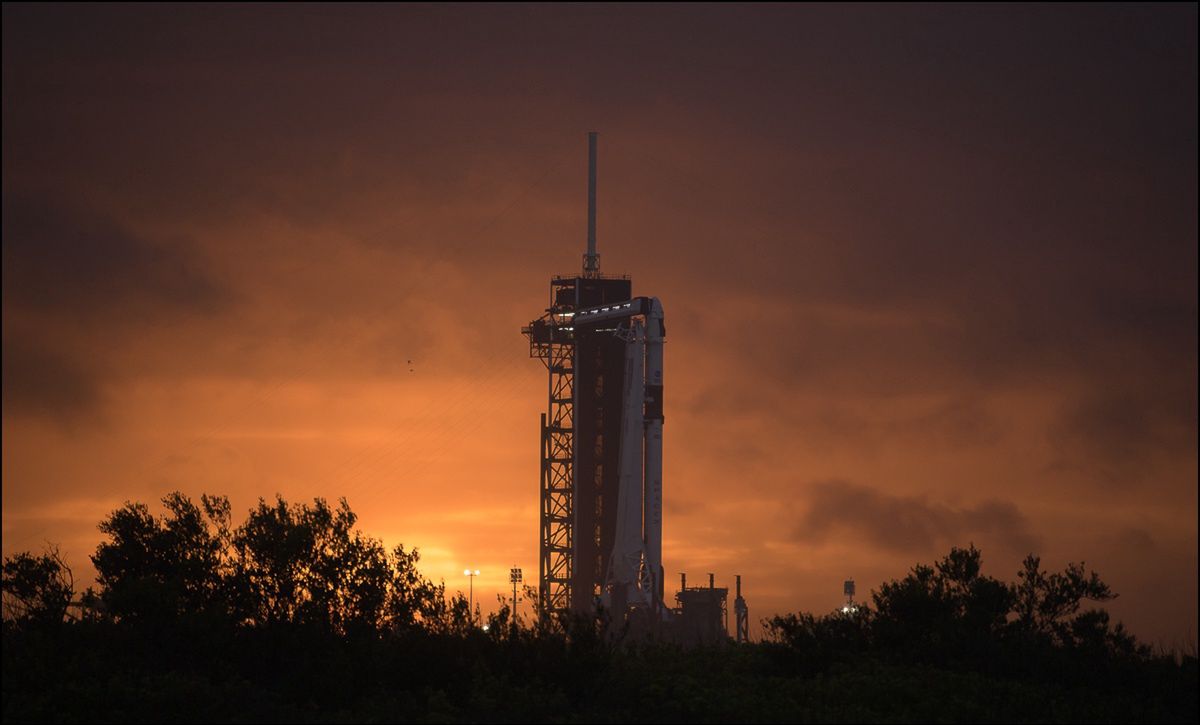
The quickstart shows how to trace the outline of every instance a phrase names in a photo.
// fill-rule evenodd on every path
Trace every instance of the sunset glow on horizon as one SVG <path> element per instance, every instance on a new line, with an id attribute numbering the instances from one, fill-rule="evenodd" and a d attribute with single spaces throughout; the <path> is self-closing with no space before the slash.
<path id="1" fill-rule="evenodd" d="M 463 569 L 478 570 L 473 599 L 486 614 L 511 595 L 510 567 L 537 583 L 539 415 L 546 410 L 546 373 L 519 330 L 545 310 L 550 276 L 577 273 L 585 244 L 586 131 L 599 130 L 599 249 L 604 273 L 631 275 L 634 294 L 661 298 L 667 322 L 663 547 L 669 601 L 681 572 L 728 587 L 740 573 L 753 627 L 775 613 L 841 608 L 843 579 L 856 579 L 859 595 L 970 542 L 983 551 L 985 573 L 1010 581 L 1031 551 L 1050 569 L 1083 560 L 1120 595 L 1104 606 L 1145 642 L 1194 647 L 1197 605 L 1197 193 L 1195 8 L 1089 7 L 1086 24 L 1070 7 L 606 6 L 4 6 L 3 71 L 3 554 L 59 544 L 80 589 L 91 582 L 98 521 L 128 500 L 157 505 L 169 491 L 229 495 L 237 524 L 258 500 L 347 499 L 364 534 L 421 551 L 420 571 L 452 592 L 469 589 Z"/>

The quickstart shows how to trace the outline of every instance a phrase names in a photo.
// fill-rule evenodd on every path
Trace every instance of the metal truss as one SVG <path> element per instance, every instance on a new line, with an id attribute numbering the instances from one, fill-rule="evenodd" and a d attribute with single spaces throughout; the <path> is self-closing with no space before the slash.
<path id="1" fill-rule="evenodd" d="M 574 546 L 574 371 L 574 345 L 569 308 L 552 306 L 547 314 L 522 330 L 530 337 L 530 356 L 541 359 L 548 369 L 548 409 L 541 419 L 539 582 L 539 608 L 544 615 L 556 620 L 570 612 Z"/>

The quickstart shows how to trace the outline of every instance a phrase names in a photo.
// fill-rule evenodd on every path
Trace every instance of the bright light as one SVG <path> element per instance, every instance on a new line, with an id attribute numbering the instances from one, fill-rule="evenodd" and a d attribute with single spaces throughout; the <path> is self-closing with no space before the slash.
<path id="1" fill-rule="evenodd" d="M 482 629 L 484 632 L 488 632 L 490 627 L 489 626 L 488 624 L 483 624 L 482 627 Z"/>
<path id="2" fill-rule="evenodd" d="M 464 575 L 468 575 L 467 576 L 471 575 L 471 571 L 469 570 L 464 570 Z"/>

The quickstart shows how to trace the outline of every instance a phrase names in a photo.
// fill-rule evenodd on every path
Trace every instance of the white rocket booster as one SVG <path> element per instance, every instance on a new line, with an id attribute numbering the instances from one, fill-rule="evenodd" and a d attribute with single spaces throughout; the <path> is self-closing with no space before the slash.
<path id="1" fill-rule="evenodd" d="M 626 340 L 625 366 L 621 428 L 618 506 L 614 536 L 608 574 L 610 606 L 648 603 L 649 599 L 638 591 L 637 583 L 643 555 L 641 496 L 642 483 L 640 474 L 642 451 L 641 381 L 643 377 L 644 355 L 644 340 L 643 323 L 635 320 L 630 326 Z"/>
<path id="2" fill-rule="evenodd" d="M 662 475 L 663 452 L 662 448 L 663 416 L 663 345 L 665 333 L 663 308 L 658 298 L 650 298 L 646 312 L 645 333 L 646 361 L 645 372 L 644 437 L 645 441 L 644 488 L 644 516 L 645 568 L 650 580 L 651 599 L 656 609 L 662 605 L 663 597 L 662 537 L 662 508 L 663 504 Z"/>
<path id="3" fill-rule="evenodd" d="M 631 318 L 629 328 L 619 328 L 619 334 L 626 342 L 621 432 L 618 507 L 615 532 L 603 601 L 608 606 L 645 606 L 657 610 L 663 607 L 662 514 L 663 347 L 665 332 L 663 307 L 657 298 L 637 298 L 628 302 L 579 311 L 575 316 L 576 326 L 623 318 Z"/>

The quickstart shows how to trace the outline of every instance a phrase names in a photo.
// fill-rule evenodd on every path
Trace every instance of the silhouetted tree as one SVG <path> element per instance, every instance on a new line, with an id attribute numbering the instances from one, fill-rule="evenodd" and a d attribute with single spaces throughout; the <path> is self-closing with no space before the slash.
<path id="1" fill-rule="evenodd" d="M 1078 611 L 1083 599 L 1105 601 L 1115 598 L 1108 586 L 1101 581 L 1095 571 L 1085 575 L 1083 564 L 1070 563 L 1063 573 L 1048 573 L 1040 569 L 1040 558 L 1031 554 L 1023 561 L 1023 568 L 1017 575 L 1020 581 L 1015 587 L 1017 621 L 1024 629 L 1063 641 L 1069 641 L 1070 622 L 1065 619 Z"/>
<path id="2" fill-rule="evenodd" d="M 445 602 L 445 591 L 444 584 L 435 585 L 423 577 L 417 568 L 421 556 L 416 548 L 406 551 L 403 545 L 398 545 L 392 551 L 389 558 L 390 570 L 390 584 L 383 615 L 385 627 L 395 632 L 408 632 L 423 626 L 432 629 L 442 629 L 441 620 L 448 616 L 448 608 Z"/>
<path id="3" fill-rule="evenodd" d="M 351 628 L 375 627 L 383 623 L 392 573 L 382 543 L 352 530 L 357 518 L 343 498 L 335 511 L 320 497 L 311 505 L 290 506 L 279 496 L 271 506 L 261 499 L 244 524 L 233 533 L 236 581 L 251 621 L 266 624 L 286 622 L 319 625 L 341 632 Z"/>
<path id="4" fill-rule="evenodd" d="M 1040 558 L 1031 554 L 1024 560 L 1022 569 L 1018 574 L 1019 582 L 1013 586 L 1016 618 L 1013 626 L 1023 635 L 1039 638 L 1057 645 L 1085 650 L 1094 654 L 1101 652 L 1141 657 L 1150 653 L 1148 648 L 1137 644 L 1134 638 L 1125 631 L 1122 624 L 1111 625 L 1108 613 L 1102 609 L 1079 612 L 1084 600 L 1103 602 L 1118 597 L 1095 571 L 1085 572 L 1084 564 L 1070 563 L 1063 572 L 1047 572 L 1040 569 Z"/>
<path id="5" fill-rule="evenodd" d="M 203 512 L 186 496 L 176 491 L 161 499 L 168 515 L 156 519 L 142 503 L 129 503 L 115 511 L 98 526 L 111 540 L 101 543 L 92 557 L 100 587 L 99 600 L 109 614 L 119 619 L 170 619 L 193 614 L 222 614 L 228 611 L 228 594 L 223 570 L 229 538 L 229 502 L 223 497 L 202 496 Z"/>
<path id="6" fill-rule="evenodd" d="M 62 623 L 74 593 L 72 572 L 62 560 L 57 547 L 50 546 L 44 555 L 34 556 L 27 552 L 18 553 L 4 560 L 2 570 L 3 616 L 6 623 L 21 627 L 38 626 L 54 626 Z"/>
<path id="7" fill-rule="evenodd" d="M 989 655 L 1005 626 L 1013 604 L 1012 590 L 1006 583 L 981 574 L 981 552 L 972 545 L 966 549 L 954 547 L 947 556 L 933 566 L 916 565 L 903 580 L 884 583 L 873 595 L 875 614 L 872 628 L 879 645 L 904 650 L 908 657 L 938 661 L 954 658 L 980 659 Z"/>
<path id="8" fill-rule="evenodd" d="M 1077 670 L 1086 664 L 1090 676 L 1115 676 L 1116 670 L 1102 663 L 1122 659 L 1146 659 L 1152 654 L 1101 609 L 1080 612 L 1084 600 L 1106 601 L 1116 596 L 1095 572 L 1086 573 L 1082 565 L 1071 564 L 1061 573 L 1042 572 L 1037 556 L 1027 556 L 1017 584 L 1010 584 L 981 574 L 982 553 L 972 545 L 965 549 L 956 547 L 932 566 L 918 564 L 902 579 L 884 583 L 873 595 L 874 611 L 840 612 L 822 618 L 802 613 L 776 617 L 764 623 L 769 639 L 803 655 L 802 669 L 822 671 L 847 652 L 871 652 L 897 662 L 918 662 L 1005 674 L 1054 677 L 1065 668 Z"/>
<path id="9" fill-rule="evenodd" d="M 98 573 L 99 592 L 88 595 L 88 604 L 116 619 L 168 621 L 183 616 L 205 614 L 250 624 L 290 623 L 311 625 L 342 633 L 352 629 L 408 631 L 424 627 L 436 632 L 464 631 L 470 615 L 454 600 L 446 602 L 444 589 L 423 578 L 417 568 L 419 552 L 398 546 L 388 555 L 380 542 L 353 529 L 357 518 L 343 498 L 335 510 L 319 497 L 310 505 L 290 505 L 279 496 L 271 506 L 261 499 L 242 525 L 233 530 L 228 498 L 202 495 L 202 509 L 178 491 L 163 498 L 166 514 L 156 518 L 143 503 L 127 503 L 100 522 L 100 530 L 108 536 L 92 557 Z"/>

